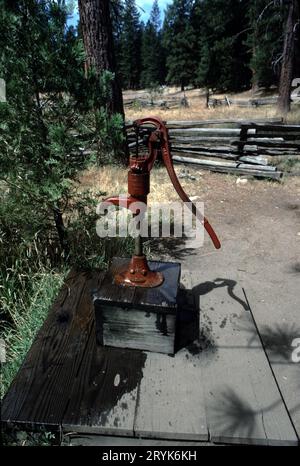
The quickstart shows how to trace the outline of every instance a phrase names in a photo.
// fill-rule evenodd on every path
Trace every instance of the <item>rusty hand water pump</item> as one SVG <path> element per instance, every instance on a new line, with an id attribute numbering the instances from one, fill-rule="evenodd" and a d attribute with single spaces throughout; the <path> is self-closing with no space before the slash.
<path id="1" fill-rule="evenodd" d="M 159 151 L 172 183 L 179 196 L 187 205 L 195 216 L 201 221 L 210 237 L 216 249 L 219 249 L 221 245 L 217 236 L 209 222 L 200 212 L 185 192 L 180 184 L 174 169 L 170 149 L 168 131 L 165 125 L 161 119 L 156 117 L 145 117 L 145 118 L 134 121 L 133 125 L 136 135 L 136 146 L 135 154 L 130 156 L 129 162 L 128 181 L 128 194 L 124 200 L 124 196 L 115 196 L 107 198 L 103 202 L 126 208 L 130 210 L 136 217 L 141 211 L 136 207 L 141 203 L 147 207 L 147 196 L 150 191 L 150 173 L 156 159 Z M 163 274 L 154 270 L 150 270 L 147 260 L 143 252 L 143 248 L 141 234 L 136 237 L 135 252 L 128 265 L 124 270 L 120 270 L 115 274 L 114 279 L 116 284 L 121 285 L 138 287 L 151 288 L 161 285 L 164 279 Z M 148 154 L 144 155 L 139 154 L 140 132 L 144 126 L 151 127 L 149 138 L 147 136 Z"/>

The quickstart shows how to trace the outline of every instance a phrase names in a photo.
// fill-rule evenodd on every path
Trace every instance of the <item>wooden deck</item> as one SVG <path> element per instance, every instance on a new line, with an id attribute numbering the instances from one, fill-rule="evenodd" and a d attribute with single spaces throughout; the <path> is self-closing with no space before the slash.
<path id="1" fill-rule="evenodd" d="M 2 422 L 5 427 L 18 426 L 25 430 L 47 429 L 90 439 L 93 434 L 111 436 L 119 446 L 125 436 L 130 444 L 141 444 L 137 437 L 156 439 L 158 446 L 171 439 L 178 444 L 189 441 L 196 442 L 289 445 L 298 445 L 298 439 L 262 346 L 246 300 L 242 290 L 232 292 L 230 283 L 192 283 L 189 274 L 183 274 L 183 284 L 194 291 L 182 291 L 180 310 L 180 335 L 176 356 L 113 348 L 105 348 L 96 345 L 93 307 L 91 293 L 99 287 L 103 278 L 102 273 L 79 273 L 72 271 L 49 313 L 48 317 L 38 334 L 21 368 L 4 399 L 2 407 Z M 199 317 L 193 306 L 193 296 L 201 299 L 200 342 L 189 343 L 199 334 Z M 155 440 L 148 441 L 155 445 Z"/>

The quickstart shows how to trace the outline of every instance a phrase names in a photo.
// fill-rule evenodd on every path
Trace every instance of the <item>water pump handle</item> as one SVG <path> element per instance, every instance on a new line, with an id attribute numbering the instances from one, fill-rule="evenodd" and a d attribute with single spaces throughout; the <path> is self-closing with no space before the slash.
<path id="1" fill-rule="evenodd" d="M 150 172 L 157 157 L 159 147 L 161 151 L 164 164 L 166 168 L 171 181 L 175 189 L 179 196 L 197 218 L 203 224 L 213 243 L 216 249 L 220 248 L 221 244 L 214 230 L 207 219 L 203 215 L 185 192 L 181 185 L 175 172 L 171 155 L 168 130 L 164 122 L 158 117 L 146 117 L 135 121 L 134 121 L 133 125 L 137 128 L 148 123 L 155 126 L 155 130 L 150 135 L 148 141 L 149 156 L 145 160 L 146 165 L 145 169 Z"/>

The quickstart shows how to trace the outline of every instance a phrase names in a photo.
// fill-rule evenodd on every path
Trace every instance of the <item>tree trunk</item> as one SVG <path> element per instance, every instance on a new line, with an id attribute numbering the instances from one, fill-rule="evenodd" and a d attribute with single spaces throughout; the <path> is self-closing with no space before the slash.
<path id="1" fill-rule="evenodd" d="M 206 108 L 209 108 L 210 92 L 209 88 L 207 87 L 205 92 L 206 94 Z"/>
<path id="2" fill-rule="evenodd" d="M 288 14 L 285 29 L 284 45 L 279 87 L 279 95 L 277 108 L 280 114 L 285 115 L 290 111 L 291 103 L 290 95 L 291 93 L 291 85 L 293 77 L 293 73 L 295 60 L 295 33 L 298 11 L 297 4 L 298 0 L 290 0 Z"/>
<path id="3" fill-rule="evenodd" d="M 252 95 L 256 95 L 254 94 L 259 90 L 259 86 L 256 69 L 253 67 L 251 68 L 252 74 L 252 87 L 251 89 Z M 252 53 L 252 56 L 255 57 L 257 52 L 257 45 L 254 45 Z M 255 42 L 257 39 L 257 32 L 255 29 Z"/>
<path id="4" fill-rule="evenodd" d="M 79 11 L 84 45 L 86 53 L 86 64 L 87 68 L 94 67 L 99 74 L 106 70 L 114 73 L 115 77 L 112 83 L 112 95 L 108 107 L 110 114 L 119 113 L 124 117 L 124 112 L 122 92 L 118 76 L 116 76 L 116 66 L 113 39 L 112 24 L 110 12 L 110 0 L 79 0 Z"/>
<path id="5" fill-rule="evenodd" d="M 294 77 L 300 77 L 300 0 L 298 0 L 297 20 L 296 26 L 295 37 L 295 62 Z"/>

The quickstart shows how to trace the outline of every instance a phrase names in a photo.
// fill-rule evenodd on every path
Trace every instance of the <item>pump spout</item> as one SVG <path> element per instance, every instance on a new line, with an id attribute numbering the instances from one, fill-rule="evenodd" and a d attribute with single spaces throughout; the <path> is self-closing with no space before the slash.
<path id="1" fill-rule="evenodd" d="M 141 210 L 141 206 L 140 202 L 146 205 L 146 200 L 139 198 L 134 197 L 130 195 L 120 195 L 118 196 L 112 196 L 105 199 L 101 202 L 101 206 L 102 210 L 103 210 L 111 205 L 114 205 L 119 207 L 128 209 L 129 210 L 135 215 L 139 214 Z"/>

